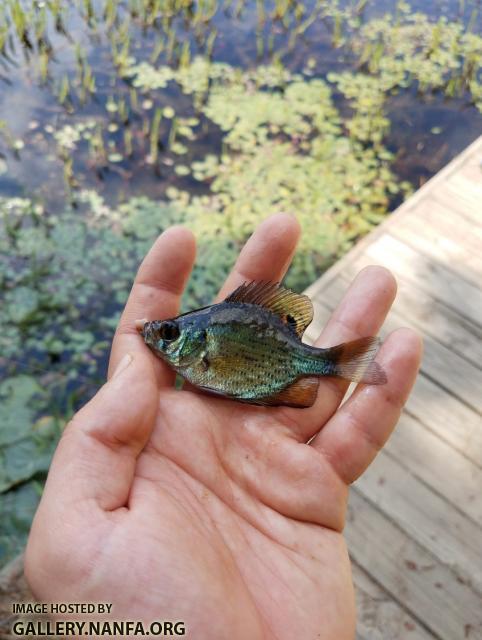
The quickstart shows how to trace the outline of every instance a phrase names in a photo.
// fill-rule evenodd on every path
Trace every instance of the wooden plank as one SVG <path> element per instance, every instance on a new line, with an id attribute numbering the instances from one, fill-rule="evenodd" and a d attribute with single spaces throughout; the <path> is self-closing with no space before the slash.
<path id="1" fill-rule="evenodd" d="M 482 192 L 482 145 L 481 145 L 478 153 L 474 155 L 462 166 L 460 171 L 455 173 L 454 175 L 459 175 L 467 180 L 471 181 L 475 191 L 478 191 L 479 197 Z"/>
<path id="2" fill-rule="evenodd" d="M 479 171 L 478 175 L 478 179 L 474 179 L 475 177 L 470 169 L 466 166 L 462 166 L 460 170 L 451 175 L 447 180 L 445 184 L 451 189 L 455 196 L 460 197 L 463 201 L 472 203 L 476 206 L 479 205 L 479 212 L 480 210 L 480 201 L 482 190 L 482 172 Z"/>
<path id="3" fill-rule="evenodd" d="M 440 562 L 450 567 L 457 578 L 463 581 L 479 594 L 482 604 L 482 566 L 480 562 L 480 541 L 482 537 L 482 528 L 455 509 L 450 503 L 415 477 L 395 459 L 382 450 L 369 468 L 356 483 L 357 490 L 374 504 L 413 540 L 429 551 Z M 462 482 L 464 478 L 457 476 L 449 479 L 453 482 Z M 444 485 L 441 479 L 439 489 L 443 491 Z M 428 458 L 432 453 L 425 450 L 425 454 Z"/>
<path id="4" fill-rule="evenodd" d="M 470 319 L 479 326 L 482 322 L 482 316 L 480 312 L 482 308 L 482 292 L 477 286 L 462 279 L 450 269 L 445 266 L 426 257 L 391 235 L 385 234 L 366 247 L 366 254 L 369 259 L 388 268 L 398 275 L 415 284 L 462 315 Z"/>
<path id="5" fill-rule="evenodd" d="M 467 585 L 457 579 L 450 568 L 436 560 L 430 552 L 411 538 L 356 490 L 352 489 L 350 495 L 348 519 L 345 534 L 353 559 L 399 602 L 403 602 L 408 611 L 416 618 L 420 620 L 437 636 L 443 640 L 465 639 L 472 640 L 482 637 L 482 615 L 481 598 Z"/>
<path id="6" fill-rule="evenodd" d="M 474 164 L 478 166 L 482 160 L 482 135 L 406 200 L 374 230 L 358 242 L 344 257 L 339 260 L 306 290 L 307 295 L 314 297 L 318 291 L 324 288 L 325 284 L 342 271 L 346 262 L 365 252 L 367 248 L 381 236 L 389 232 L 392 227 L 396 226 L 403 217 L 410 215 L 415 206 L 429 194 L 431 200 L 436 200 L 442 204 L 450 203 L 451 209 L 456 208 L 459 213 L 476 223 L 480 225 L 481 215 L 481 199 L 480 195 L 475 199 L 469 195 L 469 200 L 473 209 L 469 213 L 459 204 L 457 191 L 454 198 L 452 193 L 448 193 L 446 186 L 449 180 L 467 164 Z"/>
<path id="7" fill-rule="evenodd" d="M 461 277 L 478 286 L 482 278 L 482 242 L 474 242 L 476 225 L 462 224 L 458 223 L 456 217 L 452 218 L 450 210 L 444 214 L 439 204 L 432 210 L 431 201 L 427 202 L 423 201 L 415 210 L 412 215 L 403 217 L 397 225 L 392 227 L 391 234 L 420 253 L 441 263 L 449 268 Z M 426 211 L 424 216 L 416 214 L 423 208 L 430 210 L 430 214 Z M 426 217 L 431 218 L 434 214 L 439 214 L 436 221 L 423 219 Z"/>
<path id="8" fill-rule="evenodd" d="M 432 197 L 427 196 L 421 200 L 418 204 L 410 213 L 409 218 L 418 220 L 440 230 L 440 232 L 463 245 L 466 250 L 476 254 L 480 254 L 482 246 L 482 211 L 476 224 L 469 220 L 453 207 L 454 201 L 438 202 Z M 393 227 L 397 228 L 398 224 Z"/>
<path id="9" fill-rule="evenodd" d="M 356 594 L 357 610 L 357 640 L 433 640 L 434 636 L 420 625 L 418 621 L 401 607 L 386 591 L 373 581 L 371 577 L 360 567 L 356 563 L 352 563 L 352 571 Z"/>
<path id="10" fill-rule="evenodd" d="M 448 185 L 442 185 L 431 197 L 431 201 L 435 204 L 444 204 L 449 203 L 451 210 L 455 211 L 469 223 L 475 226 L 480 224 L 481 213 L 480 212 L 480 200 L 478 203 L 473 200 L 466 194 L 462 194 Z"/>
<path id="11" fill-rule="evenodd" d="M 479 149 L 468 157 L 457 172 L 457 175 L 461 175 L 468 180 L 472 181 L 478 188 L 481 195 L 482 193 L 482 145 L 479 145 Z"/>
<path id="12" fill-rule="evenodd" d="M 385 446 L 385 450 L 415 477 L 420 479 L 429 487 L 443 496 L 462 513 L 481 528 L 480 536 L 482 540 L 482 469 L 454 449 L 438 437 L 407 413 L 403 413 L 394 432 Z"/>
<path id="13" fill-rule="evenodd" d="M 449 202 L 451 208 L 455 209 L 470 222 L 474 224 L 480 224 L 481 214 L 481 205 L 482 199 L 479 188 L 475 187 L 473 183 L 462 176 L 454 175 L 437 189 L 434 193 L 433 199 L 443 204 Z"/>
<path id="14" fill-rule="evenodd" d="M 418 374 L 415 386 L 407 402 L 405 410 L 421 422 L 435 434 L 452 446 L 478 466 L 482 468 L 482 430 L 480 426 L 480 416 L 442 389 L 426 376 Z"/>
<path id="15" fill-rule="evenodd" d="M 451 393 L 466 403 L 477 412 L 482 412 L 482 370 L 472 364 L 429 336 L 424 336 L 424 354 L 421 367 L 422 371 Z M 333 310 L 345 289 L 342 279 L 336 279 L 319 294 L 323 299 L 323 304 Z M 382 335 L 392 331 L 398 327 L 406 325 L 405 319 L 399 316 L 395 311 L 391 311 L 385 323 Z"/>
<path id="16" fill-rule="evenodd" d="M 477 412 L 482 412 L 482 395 L 480 391 L 482 387 L 482 370 L 441 343 L 425 334 L 424 339 L 424 351 L 421 368 L 424 372 L 451 393 L 465 402 Z M 398 327 L 406 325 L 402 316 L 394 311 L 389 314 L 385 329 L 391 331 Z"/>
<path id="17" fill-rule="evenodd" d="M 465 159 L 456 170 L 450 173 L 434 192 L 434 196 L 438 201 L 450 203 L 451 208 L 456 208 L 468 220 L 477 225 L 481 225 L 482 211 L 482 143 L 474 147 L 474 152 L 467 155 Z"/>
<path id="18" fill-rule="evenodd" d="M 398 287 L 397 297 L 394 304 L 394 310 L 425 334 L 430 335 L 479 368 L 482 366 L 482 326 L 475 324 L 449 307 L 437 300 L 413 283 L 409 283 L 399 276 L 397 280 Z M 346 289 L 357 273 L 373 262 L 367 256 L 362 255 L 345 264 L 344 270 L 339 274 Z"/>

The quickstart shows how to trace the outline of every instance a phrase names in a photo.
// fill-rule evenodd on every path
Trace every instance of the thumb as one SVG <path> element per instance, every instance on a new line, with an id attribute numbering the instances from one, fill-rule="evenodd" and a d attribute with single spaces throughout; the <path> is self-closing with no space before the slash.
<path id="1" fill-rule="evenodd" d="M 150 354 L 126 354 L 120 362 L 111 378 L 99 391 L 90 402 L 75 415 L 64 431 L 53 460 L 41 503 L 65 503 L 65 507 L 75 501 L 94 500 L 102 510 L 110 511 L 126 505 L 134 476 L 137 457 L 147 442 L 154 426 L 159 403 L 159 393 Z"/>

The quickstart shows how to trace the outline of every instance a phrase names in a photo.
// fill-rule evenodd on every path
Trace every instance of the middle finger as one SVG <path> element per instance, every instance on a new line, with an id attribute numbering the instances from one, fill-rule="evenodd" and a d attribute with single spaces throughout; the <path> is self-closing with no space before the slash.
<path id="1" fill-rule="evenodd" d="M 300 227 L 295 217 L 287 214 L 280 213 L 271 216 L 260 224 L 244 246 L 233 269 L 227 278 L 217 297 L 216 302 L 221 301 L 234 290 L 244 282 L 260 280 L 267 281 L 281 281 L 291 262 L 300 234 Z"/>

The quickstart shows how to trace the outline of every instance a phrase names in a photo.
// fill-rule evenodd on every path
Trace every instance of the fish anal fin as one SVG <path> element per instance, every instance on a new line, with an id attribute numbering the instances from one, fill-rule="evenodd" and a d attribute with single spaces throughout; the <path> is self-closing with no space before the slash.
<path id="1" fill-rule="evenodd" d="M 279 283 L 253 281 L 241 285 L 226 298 L 225 302 L 230 303 L 236 302 L 240 303 L 253 304 L 264 307 L 277 315 L 283 323 L 295 331 L 301 339 L 306 328 L 311 322 L 313 318 L 313 306 L 310 299 L 305 295 L 294 292 L 279 285 Z"/>
<path id="2" fill-rule="evenodd" d="M 278 406 L 282 405 L 299 408 L 311 407 L 314 403 L 316 398 L 319 384 L 319 378 L 315 376 L 307 376 L 299 379 L 276 394 L 269 397 L 260 399 L 260 403 L 272 406 Z"/>

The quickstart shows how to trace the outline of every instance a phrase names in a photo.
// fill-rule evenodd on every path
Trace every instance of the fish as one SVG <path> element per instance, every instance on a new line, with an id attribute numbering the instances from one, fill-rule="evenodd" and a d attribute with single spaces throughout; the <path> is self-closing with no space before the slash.
<path id="1" fill-rule="evenodd" d="M 275 282 L 244 282 L 223 301 L 167 319 L 142 322 L 138 328 L 147 346 L 183 378 L 200 390 L 236 401 L 265 406 L 311 407 L 316 400 L 320 377 L 328 376 L 340 378 L 353 382 L 369 384 L 384 384 L 387 380 L 384 370 L 374 359 L 381 340 L 375 337 L 366 337 L 327 348 L 318 348 L 302 342 L 303 334 L 313 318 L 313 305 L 306 295 L 297 293 Z"/>

